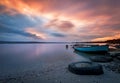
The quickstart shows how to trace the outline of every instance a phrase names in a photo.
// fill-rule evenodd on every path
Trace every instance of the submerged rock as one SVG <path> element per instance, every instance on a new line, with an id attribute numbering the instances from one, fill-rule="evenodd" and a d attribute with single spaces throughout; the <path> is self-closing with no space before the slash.
<path id="1" fill-rule="evenodd" d="M 110 71 L 117 72 L 115 73 L 120 73 L 120 62 L 116 61 L 117 62 L 112 62 L 104 65 L 105 69 L 109 70 Z"/>
<path id="2" fill-rule="evenodd" d="M 109 56 L 92 56 L 94 57 L 90 57 L 90 60 L 94 62 L 108 62 L 113 61 L 113 58 Z"/>

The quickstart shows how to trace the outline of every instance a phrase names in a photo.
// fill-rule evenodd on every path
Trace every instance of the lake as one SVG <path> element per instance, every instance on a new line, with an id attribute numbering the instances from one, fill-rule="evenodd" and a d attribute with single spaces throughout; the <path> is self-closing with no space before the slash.
<path id="1" fill-rule="evenodd" d="M 65 82 L 74 83 L 80 83 L 78 82 L 85 83 L 99 83 L 97 82 L 104 83 L 112 83 L 112 81 L 113 79 L 115 83 L 119 83 L 120 81 L 119 77 L 120 75 L 113 72 L 110 72 L 106 70 L 104 70 L 105 74 L 97 76 L 91 75 L 93 76 L 82 76 L 76 75 L 68 71 L 68 65 L 73 62 L 80 61 L 90 61 L 88 57 L 93 56 L 93 54 L 87 54 L 74 51 L 74 50 L 69 44 L 68 48 L 66 48 L 66 44 L 0 44 L 0 83 L 67 83 Z M 96 56 L 96 54 L 95 53 L 94 55 Z"/>
<path id="2" fill-rule="evenodd" d="M 51 65 L 57 64 L 68 63 L 74 62 L 76 61 L 87 60 L 86 58 L 81 56 L 77 55 L 71 47 L 66 48 L 65 44 L 0 44 L 0 52 L 1 50 L 0 55 L 0 75 L 4 75 L 13 74 L 29 70 L 40 70 L 44 67 Z"/>

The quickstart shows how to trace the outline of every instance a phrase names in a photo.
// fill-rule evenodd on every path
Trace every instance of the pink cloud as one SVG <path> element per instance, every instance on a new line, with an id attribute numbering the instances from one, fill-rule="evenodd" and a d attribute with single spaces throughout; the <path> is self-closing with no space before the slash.
<path id="1" fill-rule="evenodd" d="M 62 21 L 55 19 L 53 20 L 52 20 L 45 25 L 47 27 L 52 28 L 56 28 L 61 31 L 70 31 L 73 27 L 74 29 L 74 24 L 72 22 L 68 21 Z"/>

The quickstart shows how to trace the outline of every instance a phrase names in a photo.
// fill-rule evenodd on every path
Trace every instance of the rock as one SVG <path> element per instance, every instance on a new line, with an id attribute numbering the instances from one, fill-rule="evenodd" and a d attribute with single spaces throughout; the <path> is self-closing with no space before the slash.
<path id="1" fill-rule="evenodd" d="M 115 73 L 120 73 L 120 63 L 114 62 L 104 65 L 105 69 L 109 70 L 110 71 L 117 72 Z"/>
<path id="2" fill-rule="evenodd" d="M 119 56 L 120 56 L 120 53 L 117 53 L 114 55 Z"/>
<path id="3" fill-rule="evenodd" d="M 115 57 L 119 60 L 120 60 L 120 56 Z"/>
<path id="4" fill-rule="evenodd" d="M 90 58 L 93 62 L 109 62 L 113 60 L 113 58 L 109 56 L 94 56 Z"/>

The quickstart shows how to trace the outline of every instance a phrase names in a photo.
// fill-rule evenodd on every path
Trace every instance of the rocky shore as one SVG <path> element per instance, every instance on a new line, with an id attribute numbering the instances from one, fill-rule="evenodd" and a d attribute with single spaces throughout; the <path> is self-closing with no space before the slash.
<path id="1" fill-rule="evenodd" d="M 118 73 L 120 73 L 120 54 L 118 50 L 117 52 L 113 52 L 109 55 L 113 58 L 113 61 L 108 63 L 104 64 L 104 66 L 107 70 L 112 71 Z"/>

